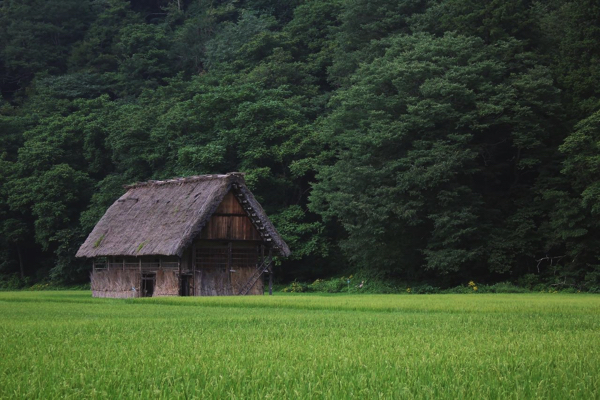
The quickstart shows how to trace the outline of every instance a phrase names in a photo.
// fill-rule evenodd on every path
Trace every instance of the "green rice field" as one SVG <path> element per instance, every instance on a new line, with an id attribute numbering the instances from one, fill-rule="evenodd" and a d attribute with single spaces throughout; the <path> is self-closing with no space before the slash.
<path id="1" fill-rule="evenodd" d="M 203 298 L 92 299 L 89 292 L 0 292 L 0 399 L 186 398 L 211 399 L 348 399 L 413 399 L 596 399 L 600 398 L 600 296 L 581 294 L 367 295 L 291 295 Z"/>

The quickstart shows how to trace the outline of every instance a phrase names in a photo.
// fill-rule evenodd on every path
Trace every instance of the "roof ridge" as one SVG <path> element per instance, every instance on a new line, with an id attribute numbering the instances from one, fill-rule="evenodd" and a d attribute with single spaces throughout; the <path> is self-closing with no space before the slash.
<path id="1" fill-rule="evenodd" d="M 245 183 L 244 180 L 245 173 L 241 172 L 230 172 L 226 174 L 216 174 L 196 175 L 184 177 L 176 177 L 166 180 L 151 180 L 143 182 L 137 182 L 132 184 L 124 185 L 123 186 L 126 190 L 133 189 L 142 187 L 153 186 L 160 186 L 170 184 L 181 184 L 201 181 L 217 179 L 226 179 L 232 177 L 240 179 Z"/>
<path id="2" fill-rule="evenodd" d="M 128 186 L 128 191 L 110 206 L 77 252 L 77 257 L 90 257 L 115 255 L 136 257 L 149 255 L 182 256 L 185 250 L 204 228 L 228 192 L 233 191 L 252 223 L 261 225 L 261 238 L 279 254 L 286 256 L 290 254 L 289 248 L 277 231 L 261 206 L 247 187 L 242 173 L 230 173 L 228 174 L 200 175 L 161 181 L 150 181 Z"/>

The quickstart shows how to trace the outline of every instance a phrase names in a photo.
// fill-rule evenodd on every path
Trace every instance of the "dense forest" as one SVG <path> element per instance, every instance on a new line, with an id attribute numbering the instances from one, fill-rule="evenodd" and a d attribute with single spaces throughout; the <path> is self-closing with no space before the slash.
<path id="1" fill-rule="evenodd" d="M 596 0 L 89 0 L 0 0 L 0 280 L 80 282 L 88 279 L 89 264 L 73 255 L 106 209 L 132 182 L 192 175 L 244 171 L 247 182 L 292 249 L 294 256 L 278 265 L 279 280 L 307 280 L 357 271 L 391 281 L 432 283 L 448 287 L 474 278 L 482 282 L 555 282 L 600 291 L 600 6 Z"/>

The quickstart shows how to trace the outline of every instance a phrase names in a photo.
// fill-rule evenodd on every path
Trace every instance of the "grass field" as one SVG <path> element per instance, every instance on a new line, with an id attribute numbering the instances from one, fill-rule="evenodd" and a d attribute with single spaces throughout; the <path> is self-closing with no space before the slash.
<path id="1" fill-rule="evenodd" d="M 600 399 L 600 296 L 578 294 L 460 295 L 304 295 L 206 298 L 92 299 L 88 292 L 0 292 L 0 398 L 200 398 L 204 399 L 301 398 L 405 398 Z"/>

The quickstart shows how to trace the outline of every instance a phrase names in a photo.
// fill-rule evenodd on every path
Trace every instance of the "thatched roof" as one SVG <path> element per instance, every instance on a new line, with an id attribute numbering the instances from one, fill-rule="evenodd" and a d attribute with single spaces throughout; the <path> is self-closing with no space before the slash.
<path id="1" fill-rule="evenodd" d="M 161 181 L 151 181 L 127 186 L 128 191 L 111 206 L 97 224 L 77 253 L 76 257 L 119 256 L 172 255 L 181 256 L 184 250 L 201 231 L 228 192 L 232 189 L 246 200 L 244 205 L 249 215 L 254 214 L 253 220 L 262 223 L 265 242 L 274 248 L 276 254 L 286 256 L 290 255 L 290 250 L 266 215 L 263 209 L 246 186 L 242 173 L 230 173 L 225 175 L 205 175 Z"/>

